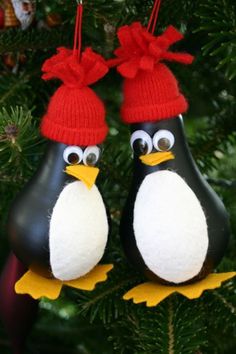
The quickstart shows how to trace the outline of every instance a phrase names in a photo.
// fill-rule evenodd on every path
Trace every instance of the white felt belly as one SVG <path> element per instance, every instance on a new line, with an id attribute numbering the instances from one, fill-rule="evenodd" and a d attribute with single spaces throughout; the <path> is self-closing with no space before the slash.
<path id="1" fill-rule="evenodd" d="M 202 267 L 205 260 L 208 248 L 208 235 L 206 219 L 202 208 L 196 196 L 187 184 L 177 173 L 168 171 L 159 171 L 146 176 L 138 192 L 134 209 L 134 218 L 133 225 L 137 246 L 147 267 L 158 276 L 170 282 L 179 283 L 189 280 L 198 274 Z"/>
<path id="2" fill-rule="evenodd" d="M 80 180 L 66 185 L 59 197 L 53 210 L 50 222 L 49 239 L 50 261 L 52 272 L 55 278 L 62 280 L 70 280 L 78 278 L 86 274 L 99 262 L 103 255 L 107 241 L 108 233 L 108 222 L 105 207 L 100 193 L 95 185 L 89 190 Z"/>

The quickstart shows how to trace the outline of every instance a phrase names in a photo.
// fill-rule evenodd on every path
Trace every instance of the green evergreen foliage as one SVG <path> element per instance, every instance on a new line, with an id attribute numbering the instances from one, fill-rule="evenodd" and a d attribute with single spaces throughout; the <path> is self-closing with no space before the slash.
<path id="1" fill-rule="evenodd" d="M 200 26 L 198 30 L 204 32 L 208 35 L 209 39 L 208 43 L 205 44 L 202 49 L 203 55 L 217 56 L 218 66 L 217 64 L 216 69 L 225 69 L 226 76 L 231 80 L 236 76 L 236 71 L 235 69 L 236 65 L 235 60 L 236 50 L 235 46 L 236 42 L 236 35 L 235 30 L 236 20 L 235 16 L 236 10 L 236 6 L 235 1 L 230 0 L 226 1 L 217 0 L 219 1 L 211 1 L 201 4 L 197 15 L 200 17 Z"/>
<path id="2" fill-rule="evenodd" d="M 127 195 L 132 171 L 132 158 L 129 146 L 129 129 L 119 120 L 119 108 L 121 101 L 121 79 L 113 69 L 109 75 L 95 87 L 108 109 L 107 119 L 110 127 L 110 132 L 104 147 L 99 183 L 105 199 L 111 212 L 112 232 L 104 261 L 115 263 L 115 269 L 110 273 L 108 281 L 98 285 L 94 292 L 80 292 L 68 288 L 64 289 L 61 298 L 54 302 L 45 299 L 41 301 L 38 321 L 30 337 L 27 353 L 132 354 L 223 354 L 230 354 L 236 351 L 236 307 L 235 280 L 229 281 L 218 290 L 208 291 L 199 299 L 190 301 L 179 295 L 173 295 L 154 309 L 122 300 L 122 295 L 133 286 L 142 282 L 143 278 L 128 263 L 121 249 L 118 230 L 121 211 Z M 196 59 L 191 67 L 172 64 L 171 67 L 178 78 L 190 104 L 190 108 L 185 118 L 186 132 L 194 156 L 202 172 L 222 198 L 229 212 L 232 226 L 232 235 L 229 250 L 218 271 L 236 271 L 236 107 L 235 103 L 236 57 L 236 5 L 234 0 L 163 0 L 158 20 L 157 33 L 169 24 L 173 24 L 185 34 L 185 40 L 178 46 L 194 55 Z M 52 54 L 57 46 L 72 46 L 76 1 L 52 0 L 39 0 L 37 4 L 36 22 L 42 21 L 49 12 L 59 13 L 63 19 L 61 25 L 52 29 L 40 28 L 35 24 L 25 32 L 18 28 L 0 31 L 0 236 L 1 240 L 0 263 L 2 267 L 9 251 L 5 229 L 7 213 L 13 198 L 35 171 L 44 151 L 45 144 L 39 134 L 38 127 L 48 101 L 58 82 L 42 82 L 40 69 L 43 61 Z M 83 46 L 92 46 L 107 57 L 111 57 L 117 42 L 115 31 L 118 26 L 137 20 L 147 23 L 153 0 L 84 0 L 83 37 Z M 17 57 L 19 52 L 24 52 L 27 59 L 14 72 L 4 64 L 4 55 L 10 52 Z M 0 353 L 10 353 L 9 345 L 4 330 L 0 326 Z"/>

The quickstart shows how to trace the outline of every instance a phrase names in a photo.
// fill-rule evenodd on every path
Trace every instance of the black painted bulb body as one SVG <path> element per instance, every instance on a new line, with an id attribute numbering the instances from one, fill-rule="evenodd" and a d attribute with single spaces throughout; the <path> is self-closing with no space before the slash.
<path id="1" fill-rule="evenodd" d="M 46 153 L 37 171 L 15 200 L 9 213 L 8 226 L 8 232 L 12 249 L 25 266 L 44 277 L 53 277 L 63 281 L 76 279 L 86 274 L 95 267 L 102 257 L 104 252 L 107 240 L 109 227 L 108 222 L 108 214 L 101 195 L 95 183 L 99 170 L 96 166 L 101 154 L 100 147 L 95 145 L 86 147 L 72 146 L 54 142 L 50 142 Z"/>
<path id="2" fill-rule="evenodd" d="M 41 164 L 35 174 L 22 190 L 13 203 L 9 214 L 8 223 L 8 232 L 12 249 L 16 255 L 22 262 L 27 267 L 44 276 L 51 277 L 49 257 L 49 219 L 58 197 L 63 189 L 66 183 L 72 180 L 70 176 L 63 172 L 65 168 L 66 164 L 63 158 L 63 151 L 67 145 L 50 141 L 45 155 L 42 160 Z"/>
<path id="3" fill-rule="evenodd" d="M 134 151 L 134 163 L 133 178 L 128 198 L 123 213 L 120 227 L 121 239 L 126 255 L 135 268 L 141 271 L 149 278 L 165 284 L 183 284 L 193 282 L 205 277 L 218 265 L 225 253 L 230 234 L 228 216 L 223 203 L 206 181 L 199 171 L 194 161 L 186 141 L 183 125 L 182 116 L 157 122 L 131 124 L 131 141 Z M 147 189 L 144 185 L 153 178 L 154 183 L 159 181 L 161 176 L 168 177 L 174 184 L 170 184 L 165 199 L 165 184 L 160 190 L 155 189 L 155 196 L 141 194 L 147 191 L 152 194 L 151 183 Z M 185 192 L 189 199 L 196 207 L 197 213 L 202 216 L 202 229 L 205 233 L 205 238 L 195 230 L 199 227 L 198 221 L 194 219 L 195 215 L 191 215 L 191 205 L 183 205 Z M 151 165 L 145 162 L 145 156 L 167 151 L 168 153 L 163 161 L 159 159 L 159 163 Z M 175 184 L 176 180 L 181 186 L 180 196 Z M 180 203 L 174 212 L 172 207 L 177 201 Z M 184 214 L 183 220 L 187 226 L 180 224 L 180 218 Z M 172 235 L 168 235 L 168 230 L 174 230 Z M 140 158 L 141 154 L 144 158 L 142 162 Z M 151 206 L 149 200 L 153 201 Z M 143 210 L 144 214 L 140 216 Z"/>

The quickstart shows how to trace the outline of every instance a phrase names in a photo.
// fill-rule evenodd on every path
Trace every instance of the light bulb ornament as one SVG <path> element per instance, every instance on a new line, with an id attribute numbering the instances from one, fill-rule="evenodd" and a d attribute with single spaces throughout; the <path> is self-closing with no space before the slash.
<path id="1" fill-rule="evenodd" d="M 134 267 L 142 272 L 150 281 L 133 288 L 124 295 L 125 300 L 133 299 L 134 303 L 146 302 L 146 306 L 155 306 L 173 293 L 177 292 L 191 299 L 199 297 L 204 290 L 218 288 L 222 282 L 236 276 L 235 272 L 211 274 L 224 255 L 230 234 L 228 215 L 221 200 L 207 183 L 196 166 L 188 146 L 184 131 L 182 115 L 187 111 L 188 105 L 186 98 L 180 91 L 177 80 L 165 63 L 172 61 L 188 65 L 192 63 L 194 57 L 186 53 L 178 53 L 170 51 L 170 46 L 182 39 L 183 35 L 171 25 L 162 34 L 155 37 L 154 32 L 161 1 L 156 0 L 147 29 L 137 22 L 121 27 L 117 34 L 121 46 L 114 51 L 116 58 L 107 61 L 110 67 L 116 66 L 119 73 L 124 77 L 123 90 L 124 98 L 121 108 L 121 117 L 124 123 L 129 124 L 131 128 L 131 147 L 134 153 L 133 177 L 127 201 L 123 211 L 120 227 L 121 240 L 127 257 Z"/>
<path id="2" fill-rule="evenodd" d="M 93 290 L 97 283 L 106 281 L 108 272 L 113 268 L 112 264 L 98 265 L 105 252 L 109 230 L 108 214 L 101 195 L 96 185 L 96 179 L 99 173 L 98 163 L 101 156 L 101 150 L 100 146 L 106 137 L 108 129 L 105 119 L 105 107 L 101 100 L 89 86 L 101 79 L 108 71 L 108 66 L 102 56 L 96 53 L 90 47 L 81 52 L 81 40 L 83 7 L 81 0 L 77 7 L 74 42 L 73 49 L 58 48 L 57 53 L 45 61 L 42 67 L 44 80 L 59 79 L 62 83 L 51 99 L 46 113 L 41 121 L 41 134 L 49 140 L 48 149 L 36 173 L 22 191 L 13 204 L 9 214 L 8 229 L 12 249 L 28 270 L 15 285 L 15 289 L 18 294 L 30 294 L 35 300 L 44 297 L 55 300 L 60 294 L 63 285 L 83 290 Z"/>

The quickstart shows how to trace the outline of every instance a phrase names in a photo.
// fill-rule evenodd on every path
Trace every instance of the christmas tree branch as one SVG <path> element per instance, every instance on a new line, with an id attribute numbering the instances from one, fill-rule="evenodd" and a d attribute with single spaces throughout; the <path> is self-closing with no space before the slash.
<path id="1" fill-rule="evenodd" d="M 174 326 L 173 324 L 174 312 L 172 299 L 170 298 L 168 301 L 168 333 L 169 339 L 168 352 L 169 354 L 173 354 L 175 353 L 174 348 L 174 340 L 175 342 L 174 335 Z"/>

